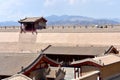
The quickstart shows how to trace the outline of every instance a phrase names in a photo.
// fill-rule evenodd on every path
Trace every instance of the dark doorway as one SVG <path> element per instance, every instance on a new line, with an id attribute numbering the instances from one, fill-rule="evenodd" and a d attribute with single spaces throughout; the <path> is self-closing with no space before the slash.
<path id="1" fill-rule="evenodd" d="M 33 23 L 27 23 L 25 27 L 25 30 L 28 31 L 34 31 L 35 30 L 34 25 Z"/>

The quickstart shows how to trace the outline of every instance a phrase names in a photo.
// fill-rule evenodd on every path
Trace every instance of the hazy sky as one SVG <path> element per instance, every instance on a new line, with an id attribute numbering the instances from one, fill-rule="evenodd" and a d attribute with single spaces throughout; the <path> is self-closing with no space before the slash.
<path id="1" fill-rule="evenodd" d="M 30 16 L 41 16 L 58 15 L 77 15 L 90 17 L 99 18 L 120 18 L 120 0 L 0 0 L 0 21 L 6 21 L 13 20 L 15 21 L 20 19 L 21 18 L 27 17 Z"/>

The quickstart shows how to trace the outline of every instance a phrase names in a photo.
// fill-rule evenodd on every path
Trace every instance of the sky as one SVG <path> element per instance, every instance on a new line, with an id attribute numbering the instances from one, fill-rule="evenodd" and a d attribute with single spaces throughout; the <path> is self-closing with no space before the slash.
<path id="1" fill-rule="evenodd" d="M 59 15 L 57 16 L 66 15 L 71 15 L 84 16 L 96 18 L 109 18 L 107 19 L 116 18 L 120 18 L 120 0 L 0 0 L 0 21 L 15 21 L 21 19 L 25 17 L 42 16 L 44 17 L 52 15 Z"/>

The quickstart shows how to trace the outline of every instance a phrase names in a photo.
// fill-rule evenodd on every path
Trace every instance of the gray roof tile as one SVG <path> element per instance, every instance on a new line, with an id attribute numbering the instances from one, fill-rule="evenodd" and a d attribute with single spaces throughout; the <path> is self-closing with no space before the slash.
<path id="1" fill-rule="evenodd" d="M 28 66 L 30 63 L 31 65 L 31 61 L 32 62 L 37 58 L 39 54 L 33 54 L 35 55 L 31 54 L 24 54 L 26 55 L 22 54 L 4 54 L 6 53 L 0 55 L 0 75 L 9 75 L 7 76 L 13 75 L 20 71 L 21 71 L 22 67 L 24 68 Z"/>
<path id="2" fill-rule="evenodd" d="M 25 18 L 20 20 L 19 22 L 35 22 L 40 19 L 44 19 L 46 22 L 47 20 L 42 17 L 27 17 Z"/>
<path id="3" fill-rule="evenodd" d="M 44 54 L 50 54 L 59 55 L 57 54 L 62 55 L 90 55 L 95 56 L 104 54 L 107 50 L 108 52 L 108 49 L 111 47 L 107 46 L 84 46 L 84 47 L 82 46 L 80 47 L 81 46 L 77 47 L 66 46 L 68 47 L 62 46 L 52 46 L 50 47 L 44 51 Z"/>

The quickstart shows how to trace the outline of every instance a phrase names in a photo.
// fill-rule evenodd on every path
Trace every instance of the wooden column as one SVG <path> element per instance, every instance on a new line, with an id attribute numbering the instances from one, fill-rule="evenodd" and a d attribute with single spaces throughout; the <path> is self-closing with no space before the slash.
<path id="1" fill-rule="evenodd" d="M 78 79 L 80 74 L 79 73 L 79 68 L 77 68 L 78 77 Z"/>
<path id="2" fill-rule="evenodd" d="M 21 34 L 23 30 L 22 27 L 22 22 L 20 28 L 20 32 Z"/>
<path id="3" fill-rule="evenodd" d="M 76 70 L 74 66 L 74 79 L 76 79 Z"/>
<path id="4" fill-rule="evenodd" d="M 77 68 L 77 70 L 74 66 L 74 79 L 76 79 L 76 76 L 79 78 L 80 74 L 80 68 Z M 77 75 L 76 75 L 76 74 L 77 74 Z"/>
<path id="5" fill-rule="evenodd" d="M 34 33 L 34 25 L 35 24 L 31 23 L 32 27 L 32 33 Z"/>
<path id="6" fill-rule="evenodd" d="M 99 79 L 99 80 L 103 80 L 102 79 L 100 75 L 100 73 L 98 73 Z"/>
<path id="7" fill-rule="evenodd" d="M 80 76 L 82 76 L 82 67 L 80 65 Z"/>

